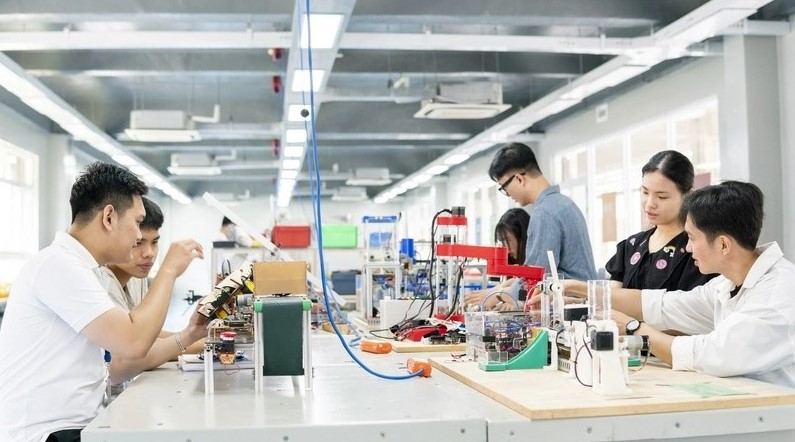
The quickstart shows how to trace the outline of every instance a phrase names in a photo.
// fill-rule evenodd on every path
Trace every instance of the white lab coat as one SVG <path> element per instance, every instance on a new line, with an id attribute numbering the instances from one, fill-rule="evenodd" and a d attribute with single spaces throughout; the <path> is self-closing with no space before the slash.
<path id="1" fill-rule="evenodd" d="M 707 283 L 690 291 L 642 290 L 643 319 L 653 327 L 664 330 L 678 330 L 690 335 L 674 338 L 672 346 L 673 369 L 696 371 L 720 377 L 743 376 L 795 389 L 795 264 L 785 259 L 778 243 L 772 242 L 756 249 L 761 254 L 749 271 L 738 294 L 731 299 L 729 292 L 735 288 L 731 281 L 720 275 Z"/>

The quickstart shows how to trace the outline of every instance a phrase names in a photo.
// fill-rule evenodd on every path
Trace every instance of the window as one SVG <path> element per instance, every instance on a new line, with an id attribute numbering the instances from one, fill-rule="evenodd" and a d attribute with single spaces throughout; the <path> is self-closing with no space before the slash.
<path id="1" fill-rule="evenodd" d="M 5 141 L 0 140 L 0 199 L 4 205 L 4 212 L 0 219 L 0 255 L 0 284 L 13 282 L 20 268 L 38 249 L 38 157 Z"/>
<path id="2" fill-rule="evenodd" d="M 616 244 L 628 236 L 647 227 L 640 204 L 641 169 L 656 152 L 671 149 L 679 151 L 689 157 L 695 168 L 696 178 L 694 186 L 698 188 L 718 181 L 720 168 L 719 153 L 717 101 L 709 100 L 678 111 L 666 117 L 617 133 L 610 134 L 592 144 L 573 146 L 569 149 L 556 154 L 554 160 L 554 171 L 563 193 L 569 195 L 585 213 L 597 268 L 603 267 L 607 261 L 615 252 Z"/>

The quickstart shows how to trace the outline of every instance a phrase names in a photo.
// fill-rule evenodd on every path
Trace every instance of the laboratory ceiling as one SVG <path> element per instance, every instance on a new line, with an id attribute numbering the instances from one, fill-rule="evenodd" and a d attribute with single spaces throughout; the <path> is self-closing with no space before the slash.
<path id="1" fill-rule="evenodd" d="M 699 57 L 720 56 L 723 34 L 780 35 L 795 7 L 795 0 L 555 0 L 329 0 L 325 1 L 185 0 L 21 0 L 0 2 L 0 50 L 59 98 L 190 197 L 209 191 L 229 199 L 276 194 L 288 155 L 297 154 L 300 169 L 292 198 L 302 198 L 309 193 L 312 153 L 287 152 L 288 146 L 301 145 L 300 130 L 306 128 L 316 142 L 324 196 L 366 193 L 369 198 L 384 194 L 434 165 L 455 167 L 455 163 L 491 154 L 495 146 L 511 141 L 538 142 L 551 122 L 579 109 L 596 106 L 611 95 L 650 81 Z M 61 126 L 42 115 L 11 92 L 0 90 L 1 101 L 54 133 L 67 133 Z M 312 78 L 318 90 L 313 97 L 301 92 L 301 69 L 308 70 L 310 61 L 316 73 Z M 310 15 L 313 49 L 312 58 L 300 42 L 307 5 Z M 323 17 L 338 21 L 340 32 L 325 39 Z M 297 110 L 307 109 L 316 123 L 314 136 Z M 299 129 L 299 142 L 287 141 L 288 130 Z M 77 144 L 101 158 L 107 158 L 81 143 Z"/>

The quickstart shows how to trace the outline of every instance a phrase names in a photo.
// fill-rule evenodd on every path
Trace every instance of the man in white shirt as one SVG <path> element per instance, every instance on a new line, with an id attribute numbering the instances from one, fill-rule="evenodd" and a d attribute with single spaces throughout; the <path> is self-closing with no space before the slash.
<path id="1" fill-rule="evenodd" d="M 160 229 L 165 221 L 162 212 L 158 205 L 146 197 L 141 197 L 146 214 L 140 226 L 142 236 L 133 249 L 131 262 L 121 264 L 111 264 L 101 268 L 109 281 L 109 294 L 113 302 L 120 308 L 126 311 L 131 311 L 141 303 L 148 289 L 147 279 L 159 253 Z M 127 359 L 111 357 L 111 382 L 115 385 L 128 380 L 145 370 L 151 370 L 171 360 L 176 360 L 179 355 L 186 352 L 197 353 L 203 350 L 203 339 L 207 334 L 207 318 L 194 311 L 188 326 L 179 332 L 161 331 L 158 338 L 152 346 L 144 359 Z M 122 389 L 114 387 L 114 394 L 120 393 Z"/>
<path id="2" fill-rule="evenodd" d="M 689 241 L 687 246 L 702 274 L 721 273 L 718 277 L 690 291 L 639 290 L 613 289 L 612 301 L 613 317 L 619 328 L 630 334 L 647 335 L 651 338 L 651 352 L 677 370 L 691 370 L 722 377 L 743 376 L 788 387 L 795 388 L 795 303 L 792 296 L 795 283 L 795 265 L 784 257 L 776 242 L 757 247 L 763 221 L 763 194 L 757 186 L 749 183 L 728 181 L 691 192 L 686 198 L 681 211 Z M 676 330 L 691 336 L 672 336 L 658 330 Z"/>
<path id="3" fill-rule="evenodd" d="M 105 264 L 129 262 L 134 244 L 141 238 L 139 225 L 146 215 L 141 198 L 148 190 L 147 186 L 131 172 L 118 166 L 98 162 L 88 166 L 71 188 L 72 223 L 67 233 L 59 232 L 52 244 L 35 255 L 21 270 L 14 284 L 0 333 L 0 428 L 0 441 L 50 441 L 79 440 L 79 432 L 97 415 L 105 391 L 107 372 L 103 359 L 104 349 L 121 358 L 142 358 L 147 354 L 163 325 L 175 280 L 195 257 L 203 257 L 202 247 L 192 239 L 173 243 L 145 299 L 130 313 L 115 307 L 108 296 L 107 281 L 99 268 Z"/>

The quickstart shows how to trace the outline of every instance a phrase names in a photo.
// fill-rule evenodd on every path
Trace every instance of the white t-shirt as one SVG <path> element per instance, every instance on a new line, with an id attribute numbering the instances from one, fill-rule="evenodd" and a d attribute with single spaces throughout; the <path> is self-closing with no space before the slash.
<path id="1" fill-rule="evenodd" d="M 122 287 L 112 270 L 106 266 L 102 266 L 101 270 L 107 278 L 109 282 L 108 288 L 108 292 L 111 299 L 118 307 L 128 312 L 132 311 L 136 307 L 141 303 L 148 289 L 148 283 L 146 279 L 136 278 L 130 278 L 125 287 Z"/>
<path id="2" fill-rule="evenodd" d="M 0 332 L 0 441 L 43 441 L 52 432 L 67 429 L 83 428 L 98 414 L 105 388 L 106 371 L 103 359 L 103 350 L 79 332 L 93 320 L 114 307 L 108 296 L 107 283 L 96 261 L 86 248 L 69 234 L 58 232 L 52 244 L 35 255 L 22 269 L 13 286 Z"/>

